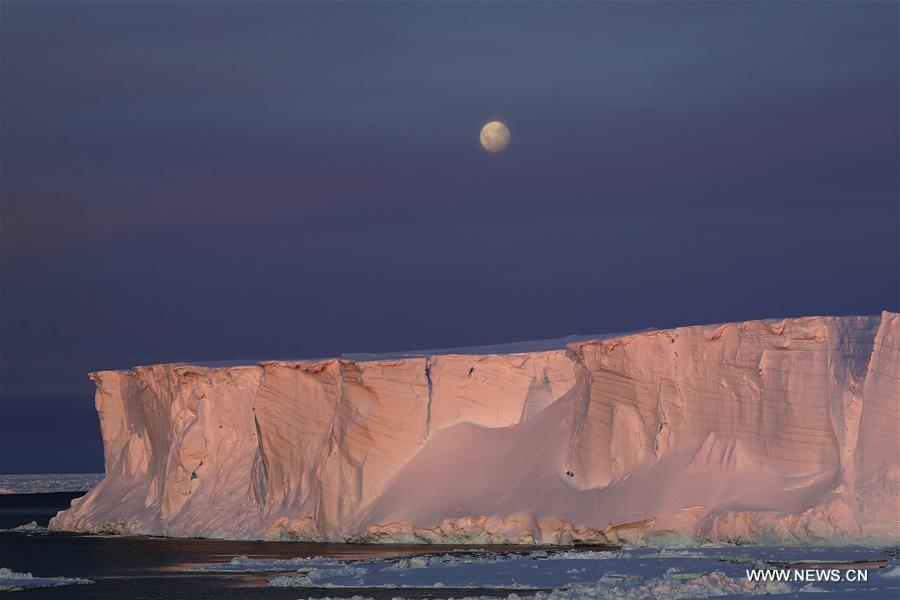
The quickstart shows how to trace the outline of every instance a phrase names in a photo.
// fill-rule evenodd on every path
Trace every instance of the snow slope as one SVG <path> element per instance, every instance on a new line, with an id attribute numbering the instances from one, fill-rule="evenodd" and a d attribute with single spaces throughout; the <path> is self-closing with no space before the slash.
<path id="1" fill-rule="evenodd" d="M 790 543 L 846 540 L 891 544 L 900 541 L 900 315 L 885 312 L 879 317 L 816 317 L 681 328 L 534 346 L 530 352 L 417 353 L 310 361 L 272 361 L 233 367 L 162 365 L 93 374 L 105 449 L 106 477 L 93 491 L 51 520 L 51 529 L 261 539 L 500 543 L 666 542 L 708 539 Z"/>

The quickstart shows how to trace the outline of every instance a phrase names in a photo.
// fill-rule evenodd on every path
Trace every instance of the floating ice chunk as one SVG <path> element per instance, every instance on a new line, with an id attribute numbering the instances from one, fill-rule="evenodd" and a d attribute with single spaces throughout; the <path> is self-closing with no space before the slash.
<path id="1" fill-rule="evenodd" d="M 626 592 L 638 582 L 649 582 L 653 580 L 684 582 L 719 573 L 733 580 L 743 580 L 747 567 L 770 569 L 792 564 L 806 556 L 804 549 L 771 547 L 720 546 L 689 548 L 628 548 L 615 551 L 546 550 L 515 552 L 494 552 L 484 551 L 359 560 L 340 560 L 320 557 L 275 560 L 235 557 L 230 563 L 198 566 L 191 570 L 203 571 L 266 572 L 291 571 L 295 573 L 273 578 L 269 585 L 281 587 L 433 588 L 438 583 L 457 589 L 498 589 L 565 590 L 599 581 L 602 590 L 624 586 Z M 888 554 L 882 549 L 857 546 L 821 548 L 815 554 L 827 563 L 884 563 Z M 895 561 L 884 570 L 886 578 L 900 576 Z"/>
<path id="2" fill-rule="evenodd" d="M 337 568 L 321 569 L 313 569 L 308 575 L 309 580 L 314 585 L 320 583 L 328 583 L 334 578 L 347 578 L 358 579 L 366 574 L 370 571 L 364 567 L 349 565 L 345 565 Z"/>
<path id="3" fill-rule="evenodd" d="M 23 533 L 34 532 L 46 532 L 48 528 L 38 525 L 37 521 L 31 521 L 31 522 L 8 529 L 0 529 L 0 532 L 19 532 Z"/>
<path id="4" fill-rule="evenodd" d="M 270 579 L 268 583 L 268 587 L 313 587 L 312 583 L 307 575 L 302 575 L 298 576 L 277 576 Z"/>
<path id="5" fill-rule="evenodd" d="M 799 592 L 838 591 L 829 585 L 819 585 L 801 590 L 785 582 L 751 582 L 745 577 L 747 562 L 766 569 L 795 560 L 803 552 L 795 548 L 736 547 L 677 549 L 630 548 L 614 552 L 577 551 L 480 552 L 357 560 L 340 560 L 319 558 L 266 561 L 238 557 L 228 564 L 244 569 L 256 568 L 291 567 L 297 572 L 273 577 L 268 584 L 272 587 L 398 589 L 493 589 L 503 596 L 513 590 L 529 590 L 538 600 L 563 600 L 577 598 L 656 598 L 667 600 L 734 595 L 786 594 Z M 830 548 L 823 553 L 844 561 L 851 557 L 869 561 L 883 560 L 886 554 L 883 549 L 856 547 Z M 892 561 L 873 589 L 895 595 L 897 562 Z M 853 587 L 851 595 L 855 597 L 869 588 Z"/>
<path id="6" fill-rule="evenodd" d="M 216 563 L 196 565 L 185 569 L 185 571 L 196 572 L 233 572 L 240 573 L 263 572 L 297 571 L 328 566 L 340 567 L 344 562 L 324 557 L 302 557 L 287 559 L 255 559 L 244 556 L 237 556 L 227 563 Z"/>
<path id="7" fill-rule="evenodd" d="M 891 568 L 886 568 L 880 575 L 887 578 L 900 578 L 900 565 L 896 565 Z"/>
<path id="8" fill-rule="evenodd" d="M 0 569 L 0 591 L 14 591 L 28 588 L 47 587 L 54 587 L 77 584 L 89 584 L 94 582 L 88 579 L 59 577 L 35 577 L 30 573 L 19 573 L 5 567 Z"/>
<path id="9" fill-rule="evenodd" d="M 732 595 L 762 595 L 785 594 L 793 591 L 790 585 L 782 582 L 750 582 L 745 578 L 731 577 L 720 571 L 716 571 L 706 574 L 684 574 L 674 569 L 669 569 L 663 577 L 645 579 L 639 576 L 617 578 L 613 577 L 605 577 L 595 584 L 577 585 L 547 593 L 538 592 L 534 597 L 538 600 L 563 600 L 588 598 L 626 600 L 642 600 L 648 598 L 654 598 L 658 600 L 677 600 Z"/>
<path id="10" fill-rule="evenodd" d="M 321 597 L 310 597 L 306 600 L 372 600 L 371 598 L 359 595 L 355 595 L 349 598 L 345 598 L 337 597 L 333 598 L 329 596 L 323 598 Z M 491 600 L 496 600 L 495 598 Z"/>

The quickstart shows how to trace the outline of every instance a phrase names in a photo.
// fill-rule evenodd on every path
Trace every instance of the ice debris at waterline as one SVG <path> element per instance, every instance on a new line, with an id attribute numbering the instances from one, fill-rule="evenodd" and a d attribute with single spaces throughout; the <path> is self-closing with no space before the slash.
<path id="1" fill-rule="evenodd" d="M 158 365 L 93 373 L 104 445 L 106 478 L 51 521 L 52 530 L 248 539 L 390 542 L 568 544 L 578 542 L 655 544 L 707 540 L 897 544 L 900 538 L 900 315 L 886 312 L 872 317 L 810 317 L 691 327 L 543 343 L 472 350 L 316 360 L 270 361 L 240 366 Z"/>
<path id="2" fill-rule="evenodd" d="M 605 575 L 595 582 L 572 585 L 546 593 L 536 592 L 534 598 L 569 599 L 650 600 L 694 599 L 730 595 L 773 595 L 788 594 L 794 591 L 791 585 L 781 582 L 752 582 L 743 577 L 730 577 L 719 570 L 706 574 L 682 573 L 672 568 L 659 578 L 649 578 L 638 575 L 634 576 Z M 311 587 L 304 583 L 298 584 L 287 577 L 277 577 L 270 581 L 272 587 Z M 518 588 L 524 590 L 535 589 L 524 585 L 511 585 L 503 589 Z M 449 588 L 455 586 L 440 584 L 429 587 L 436 588 Z M 519 598 L 519 594 L 511 594 L 507 598 Z M 388 586 L 393 589 L 413 586 Z M 486 590 L 492 586 L 481 586 Z"/>
<path id="3" fill-rule="evenodd" d="M 12 528 L 4 529 L 0 529 L 0 532 L 34 533 L 46 532 L 48 528 L 40 526 L 36 521 L 32 521 Z"/>
<path id="4" fill-rule="evenodd" d="M 28 588 L 49 587 L 54 587 L 78 584 L 90 584 L 95 582 L 89 579 L 58 577 L 35 577 L 30 573 L 21 573 L 15 572 L 7 568 L 0 568 L 0 591 L 16 591 Z"/>
<path id="5" fill-rule="evenodd" d="M 691 548 L 625 548 L 616 551 L 546 550 L 519 552 L 494 552 L 474 549 L 465 553 L 351 560 L 322 557 L 286 559 L 256 559 L 240 556 L 227 563 L 197 565 L 187 570 L 209 572 L 270 573 L 269 585 L 275 587 L 362 589 L 391 589 L 395 598 L 403 597 L 405 590 L 418 589 L 491 590 L 504 596 L 512 589 L 530 596 L 542 589 L 541 598 L 697 598 L 714 596 L 758 594 L 781 595 L 805 590 L 806 584 L 747 577 L 747 571 L 782 569 L 789 563 L 799 569 L 815 568 L 828 570 L 830 578 L 817 584 L 822 591 L 841 593 L 842 597 L 896 598 L 900 588 L 900 581 L 888 576 L 899 562 L 894 551 L 856 546 L 799 548 L 715 545 Z M 852 576 L 838 575 L 852 572 Z"/>

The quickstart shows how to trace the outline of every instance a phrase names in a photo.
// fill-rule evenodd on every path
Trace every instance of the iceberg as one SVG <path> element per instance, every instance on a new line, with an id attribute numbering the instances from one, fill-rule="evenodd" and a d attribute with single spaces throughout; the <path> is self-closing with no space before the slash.
<path id="1" fill-rule="evenodd" d="M 666 545 L 714 541 L 789 544 L 898 544 L 900 535 L 900 314 L 885 312 L 881 316 L 795 318 L 688 327 L 487 348 L 220 365 L 163 364 L 92 373 L 104 446 L 105 477 L 96 487 L 50 521 L 53 530 L 214 538 L 355 542 L 556 544 L 596 543 Z"/>

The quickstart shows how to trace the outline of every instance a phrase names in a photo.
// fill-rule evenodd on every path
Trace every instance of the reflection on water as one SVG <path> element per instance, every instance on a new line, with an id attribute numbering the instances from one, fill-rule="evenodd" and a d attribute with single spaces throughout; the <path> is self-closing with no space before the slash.
<path id="1" fill-rule="evenodd" d="M 0 533 L 0 564 L 19 572 L 31 572 L 36 575 L 90 578 L 96 581 L 95 585 L 18 592 L 16 598 L 168 598 L 189 597 L 193 600 L 221 597 L 224 590 L 233 590 L 229 597 L 245 592 L 252 598 L 298 598 L 296 591 L 267 587 L 269 576 L 264 573 L 196 573 L 183 570 L 199 565 L 218 562 L 225 563 L 240 555 L 265 560 L 323 556 L 344 559 L 386 558 L 417 555 L 472 551 L 471 547 L 431 546 L 384 546 L 177 539 L 108 536 L 83 536 L 49 533 L 24 534 L 18 533 Z M 440 597 L 473 595 L 473 590 L 443 590 L 404 591 L 404 597 Z M 303 597 L 336 596 L 336 590 L 304 590 Z M 391 598 L 396 595 L 389 590 L 365 590 L 365 596 Z"/>
<path id="2" fill-rule="evenodd" d="M 219 562 L 226 563 L 236 556 L 270 560 L 323 556 L 340 559 L 390 558 L 417 555 L 473 551 L 473 547 L 397 545 L 332 544 L 106 536 L 83 536 L 45 532 L 29 533 L 0 533 L 0 566 L 19 572 L 30 572 L 37 576 L 81 577 L 96 580 L 93 585 L 64 588 L 47 588 L 17 592 L 16 598 L 139 598 L 149 599 L 189 598 L 193 600 L 218 599 L 226 592 L 229 598 L 298 598 L 297 590 L 268 588 L 268 575 L 240 573 L 191 573 L 183 570 L 197 565 Z M 70 500 L 81 493 L 64 492 L 52 494 L 0 495 L 0 517 L 3 528 L 11 528 L 33 520 L 44 526 L 57 511 L 68 507 Z M 304 590 L 303 597 L 364 595 L 379 598 L 391 598 L 396 595 L 389 590 L 348 590 L 346 594 L 331 590 Z M 404 597 L 441 597 L 474 595 L 475 590 L 406 590 Z M 523 547 L 506 547 L 519 551 Z"/>

